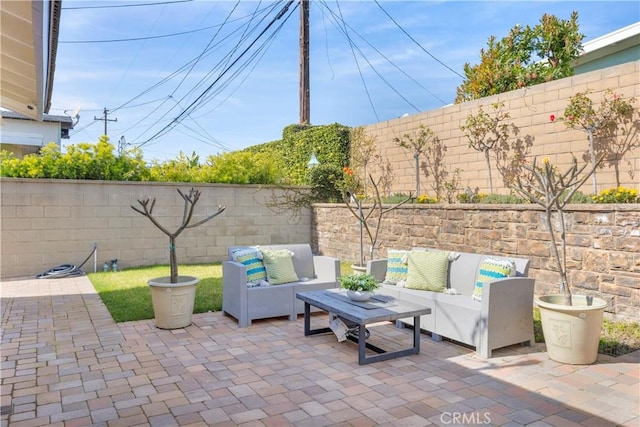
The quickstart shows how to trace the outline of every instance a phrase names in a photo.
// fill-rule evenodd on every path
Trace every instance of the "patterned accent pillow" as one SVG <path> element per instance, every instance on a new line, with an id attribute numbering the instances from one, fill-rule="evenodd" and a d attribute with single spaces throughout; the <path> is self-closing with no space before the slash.
<path id="1" fill-rule="evenodd" d="M 472 296 L 473 299 L 480 302 L 482 298 L 483 283 L 487 281 L 502 278 L 515 276 L 517 271 L 515 263 L 512 259 L 491 257 L 486 257 L 481 263 L 479 267 L 476 282 Z"/>
<path id="2" fill-rule="evenodd" d="M 249 247 L 244 248 L 239 248 L 232 251 L 232 257 L 233 261 L 240 263 L 246 266 L 247 270 L 247 284 L 249 287 L 256 286 L 267 279 L 266 269 L 263 263 L 261 251 L 257 248 Z"/>
<path id="3" fill-rule="evenodd" d="M 387 249 L 387 269 L 384 283 L 396 285 L 400 281 L 405 281 L 407 277 L 408 269 L 406 254 L 409 252 L 405 250 L 399 250 Z"/>
<path id="4" fill-rule="evenodd" d="M 292 258 L 292 252 L 286 249 L 274 250 L 263 249 L 262 252 L 264 265 L 265 265 L 267 273 L 267 279 L 271 285 L 276 285 L 298 281 L 299 279 L 293 265 Z"/>
<path id="5" fill-rule="evenodd" d="M 441 292 L 446 288 L 448 275 L 449 263 L 449 252 L 445 251 L 410 251 L 408 255 L 408 271 L 406 284 L 406 288 Z"/>

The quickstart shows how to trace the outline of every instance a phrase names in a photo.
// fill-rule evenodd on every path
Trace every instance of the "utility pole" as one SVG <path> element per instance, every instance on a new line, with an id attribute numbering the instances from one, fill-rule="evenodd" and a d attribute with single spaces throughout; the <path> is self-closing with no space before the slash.
<path id="1" fill-rule="evenodd" d="M 310 94 L 309 71 L 309 0 L 300 0 L 300 86 L 300 124 L 310 124 Z"/>
<path id="2" fill-rule="evenodd" d="M 106 136 L 108 135 L 107 130 L 107 124 L 109 121 L 113 122 L 117 122 L 117 118 L 113 119 L 108 119 L 108 111 L 105 106 L 103 114 L 104 116 L 100 118 L 98 118 L 94 116 L 94 121 L 104 121 L 104 135 Z"/>

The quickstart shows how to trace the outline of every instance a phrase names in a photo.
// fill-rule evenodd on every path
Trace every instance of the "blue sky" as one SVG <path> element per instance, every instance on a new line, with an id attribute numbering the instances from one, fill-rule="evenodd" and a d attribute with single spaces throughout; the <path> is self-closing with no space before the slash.
<path id="1" fill-rule="evenodd" d="M 279 139 L 285 126 L 299 122 L 298 72 L 299 9 L 293 7 L 258 37 L 287 1 L 253 1 L 167 0 L 81 1 L 65 0 L 63 4 L 51 114 L 65 114 L 80 108 L 80 120 L 64 145 L 95 141 L 104 133 L 103 112 L 105 106 L 109 111 L 108 135 L 116 147 L 121 139 L 132 146 L 140 146 L 147 160 L 175 159 L 181 151 L 189 155 L 195 151 L 203 161 L 207 156 Z M 536 25 L 545 12 L 568 20 L 572 11 L 578 10 L 580 29 L 588 41 L 640 20 L 638 1 L 567 1 L 473 2 L 449 1 L 359 1 L 311 0 L 310 15 L 311 123 L 316 125 L 336 123 L 355 127 L 441 107 L 452 102 L 466 62 L 476 64 L 489 36 L 504 37 L 514 25 Z M 162 2 L 168 3 L 133 7 L 127 5 Z M 99 42 L 95 41 L 135 39 L 139 40 Z M 169 37 L 158 37 L 178 33 L 186 34 Z"/>

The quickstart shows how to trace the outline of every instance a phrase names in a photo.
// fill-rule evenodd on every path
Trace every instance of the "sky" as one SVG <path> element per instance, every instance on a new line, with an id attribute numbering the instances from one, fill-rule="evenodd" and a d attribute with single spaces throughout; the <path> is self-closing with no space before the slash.
<path id="1" fill-rule="evenodd" d="M 50 115 L 73 115 L 77 110 L 80 118 L 62 148 L 84 142 L 95 143 L 105 132 L 104 109 L 108 109 L 107 134 L 114 147 L 140 147 L 146 160 L 164 161 L 196 153 L 202 162 L 214 155 L 280 139 L 284 126 L 299 123 L 299 9 L 295 0 L 286 10 L 287 1 L 136 0 L 86 1 L 63 0 L 54 85 Z M 573 10 L 579 12 L 579 25 L 585 42 L 640 21 L 638 1 L 377 1 L 311 0 L 310 7 L 310 120 L 313 125 L 337 123 L 349 126 L 360 126 L 439 108 L 454 102 L 456 88 L 462 83 L 464 63 L 477 64 L 489 37 L 503 38 L 516 25 L 536 25 L 545 12 L 568 21 Z"/>

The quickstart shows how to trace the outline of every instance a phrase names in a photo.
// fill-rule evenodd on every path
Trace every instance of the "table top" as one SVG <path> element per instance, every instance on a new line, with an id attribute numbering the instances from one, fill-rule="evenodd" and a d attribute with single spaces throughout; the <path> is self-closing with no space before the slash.
<path id="1" fill-rule="evenodd" d="M 325 290 L 297 292 L 296 297 L 301 300 L 312 305 L 361 325 L 382 321 L 394 321 L 402 318 L 419 316 L 431 313 L 431 309 L 426 307 L 415 304 L 407 300 L 397 299 L 391 296 L 374 294 L 372 298 L 365 302 L 361 302 L 351 301 L 343 289 L 329 289 Z"/>

